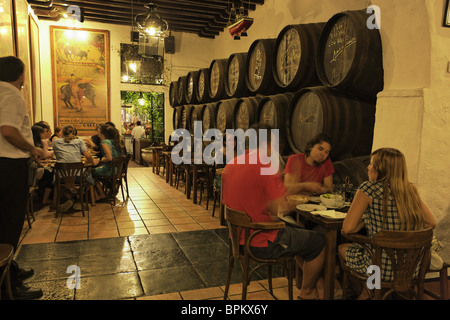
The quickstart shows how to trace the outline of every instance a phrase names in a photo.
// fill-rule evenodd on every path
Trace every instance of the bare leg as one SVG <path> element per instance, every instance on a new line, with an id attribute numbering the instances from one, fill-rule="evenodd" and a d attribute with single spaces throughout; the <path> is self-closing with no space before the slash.
<path id="1" fill-rule="evenodd" d="M 297 262 L 303 271 L 302 286 L 299 295 L 300 298 L 305 299 L 315 299 L 319 297 L 316 290 L 316 284 L 322 272 L 324 261 L 324 250 L 322 250 L 320 254 L 314 259 L 310 261 L 303 261 L 300 258 L 296 257 Z"/>

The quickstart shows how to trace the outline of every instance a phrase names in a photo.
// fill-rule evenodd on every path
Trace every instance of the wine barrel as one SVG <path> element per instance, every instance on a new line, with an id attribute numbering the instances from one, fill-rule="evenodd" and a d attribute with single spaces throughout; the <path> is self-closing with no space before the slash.
<path id="1" fill-rule="evenodd" d="M 183 105 L 180 110 L 181 114 L 180 123 L 180 128 L 190 130 L 190 121 L 189 117 L 191 110 L 194 107 L 191 105 Z"/>
<path id="2" fill-rule="evenodd" d="M 223 99 L 226 97 L 225 86 L 225 72 L 227 65 L 228 59 L 216 59 L 211 62 L 210 69 L 210 88 L 209 95 L 211 99 L 215 101 Z"/>
<path id="3" fill-rule="evenodd" d="M 312 87 L 305 88 L 297 92 L 292 99 L 288 109 L 286 120 L 287 124 L 287 136 L 289 144 L 295 153 L 304 152 L 306 144 L 315 136 L 320 133 L 326 133 L 333 141 L 332 149 L 329 157 L 334 161 L 342 158 L 351 156 L 355 157 L 370 154 L 372 146 L 375 117 L 375 106 L 376 102 L 373 100 L 365 100 L 341 91 L 325 87 Z"/>
<path id="4" fill-rule="evenodd" d="M 233 116 L 236 103 L 238 99 L 233 97 L 232 99 L 222 100 L 218 103 L 216 105 L 215 116 L 216 114 L 216 128 L 222 132 L 222 134 L 226 134 L 226 129 L 233 129 Z"/>
<path id="5" fill-rule="evenodd" d="M 209 129 L 215 128 L 216 118 L 215 113 L 216 115 L 216 108 L 218 103 L 221 103 L 219 102 L 211 102 L 213 103 L 204 104 L 201 111 L 202 126 L 203 130 L 202 132 L 204 133 Z"/>
<path id="6" fill-rule="evenodd" d="M 169 102 L 170 106 L 174 107 L 178 106 L 178 90 L 177 83 L 176 81 L 172 81 L 170 84 L 169 89 Z"/>
<path id="7" fill-rule="evenodd" d="M 273 72 L 274 78 L 278 86 L 287 90 L 298 90 L 305 87 L 322 85 L 317 75 L 315 64 L 316 48 L 322 31 L 326 23 L 311 23 L 305 24 L 289 25 L 282 29 L 276 40 L 274 51 L 273 68 Z"/>
<path id="8" fill-rule="evenodd" d="M 189 126 L 189 130 L 192 136 L 194 133 L 194 127 L 195 121 L 202 121 L 202 111 L 203 105 L 193 105 L 191 109 L 189 111 L 188 116 Z"/>
<path id="9" fill-rule="evenodd" d="M 196 91 L 197 101 L 200 103 L 206 103 L 211 101 L 210 96 L 209 98 L 210 84 L 210 72 L 209 68 L 205 68 L 199 70 L 197 85 L 197 93 Z"/>
<path id="10" fill-rule="evenodd" d="M 178 106 L 173 109 L 173 130 L 175 130 L 181 128 L 181 106 Z"/>
<path id="11" fill-rule="evenodd" d="M 316 62 L 317 73 L 321 81 L 325 86 L 338 89 L 362 96 L 375 97 L 377 93 L 383 89 L 383 79 L 382 46 L 380 34 L 378 29 L 369 29 L 366 24 L 368 17 L 366 10 L 359 10 L 357 11 L 347 11 L 336 14 L 329 20 L 324 28 L 318 43 Z"/>
<path id="12" fill-rule="evenodd" d="M 233 128 L 236 129 L 240 128 L 246 131 L 257 121 L 257 109 L 260 102 L 264 97 L 259 95 L 254 97 L 248 97 L 240 98 L 236 103 L 233 116 Z"/>
<path id="13" fill-rule="evenodd" d="M 257 117 L 257 121 L 268 124 L 271 128 L 279 130 L 279 153 L 282 155 L 287 155 L 292 151 L 287 141 L 286 120 L 287 111 L 291 101 L 295 93 L 289 92 L 279 94 L 266 96 L 259 103 L 256 115 Z"/>
<path id="14" fill-rule="evenodd" d="M 262 94 L 267 95 L 280 92 L 280 88 L 276 83 L 273 76 L 272 65 L 274 55 L 273 53 L 276 39 L 258 39 L 253 42 L 248 52 L 246 63 L 247 68 L 246 75 L 246 81 L 249 91 L 254 94 Z"/>
<path id="15" fill-rule="evenodd" d="M 187 74 L 186 85 L 187 85 L 185 94 L 186 102 L 186 103 L 191 104 L 199 103 L 198 102 L 197 96 L 196 92 L 198 92 L 198 77 L 199 71 L 192 71 Z"/>
<path id="16" fill-rule="evenodd" d="M 242 53 L 234 53 L 228 58 L 225 77 L 225 90 L 228 98 L 238 98 L 248 96 L 250 92 L 249 91 L 245 79 L 246 66 L 247 52 Z"/>
<path id="17" fill-rule="evenodd" d="M 177 85 L 178 94 L 177 96 L 178 102 L 177 100 L 179 106 L 186 104 L 186 94 L 185 94 L 187 86 L 187 76 L 182 76 L 178 78 Z"/>

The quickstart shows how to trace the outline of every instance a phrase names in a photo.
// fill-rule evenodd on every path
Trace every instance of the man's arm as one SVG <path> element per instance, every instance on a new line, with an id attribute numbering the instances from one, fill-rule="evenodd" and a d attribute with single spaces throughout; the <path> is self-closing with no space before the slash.
<path id="1" fill-rule="evenodd" d="M 30 152 L 30 155 L 35 158 L 39 158 L 44 156 L 44 152 L 41 148 L 37 148 L 25 140 L 22 135 L 17 128 L 10 126 L 5 125 L 0 127 L 0 132 L 3 137 L 11 144 L 17 148 L 25 151 Z"/>

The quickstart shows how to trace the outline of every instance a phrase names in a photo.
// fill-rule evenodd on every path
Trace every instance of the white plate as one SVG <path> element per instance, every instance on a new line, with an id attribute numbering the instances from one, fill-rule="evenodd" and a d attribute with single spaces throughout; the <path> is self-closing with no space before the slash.
<path id="1" fill-rule="evenodd" d="M 327 206 L 323 205 L 327 208 L 330 209 L 340 209 L 345 207 L 345 203 L 344 205 L 338 207 L 334 206 Z"/>
<path id="2" fill-rule="evenodd" d="M 324 211 L 319 211 L 314 213 L 322 216 L 323 217 L 331 219 L 343 219 L 346 217 L 346 213 L 341 212 L 333 210 L 328 210 Z"/>
<path id="3" fill-rule="evenodd" d="M 296 208 L 303 211 L 307 211 L 309 212 L 319 210 L 326 210 L 326 207 L 321 204 L 300 204 L 299 206 L 298 204 Z"/>

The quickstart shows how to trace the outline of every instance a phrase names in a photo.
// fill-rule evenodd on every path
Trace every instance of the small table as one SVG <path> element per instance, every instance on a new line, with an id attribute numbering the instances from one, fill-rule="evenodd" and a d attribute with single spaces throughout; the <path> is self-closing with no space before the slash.
<path id="1" fill-rule="evenodd" d="M 334 299 L 334 292 L 335 274 L 337 246 L 337 236 L 342 227 L 343 219 L 331 219 L 323 217 L 319 215 L 315 215 L 308 211 L 300 210 L 296 207 L 297 218 L 297 222 L 301 223 L 303 219 L 310 221 L 325 228 L 326 231 L 325 236 L 326 240 L 324 268 L 324 299 L 329 300 Z M 344 207 L 338 211 L 347 211 L 349 207 Z"/>

